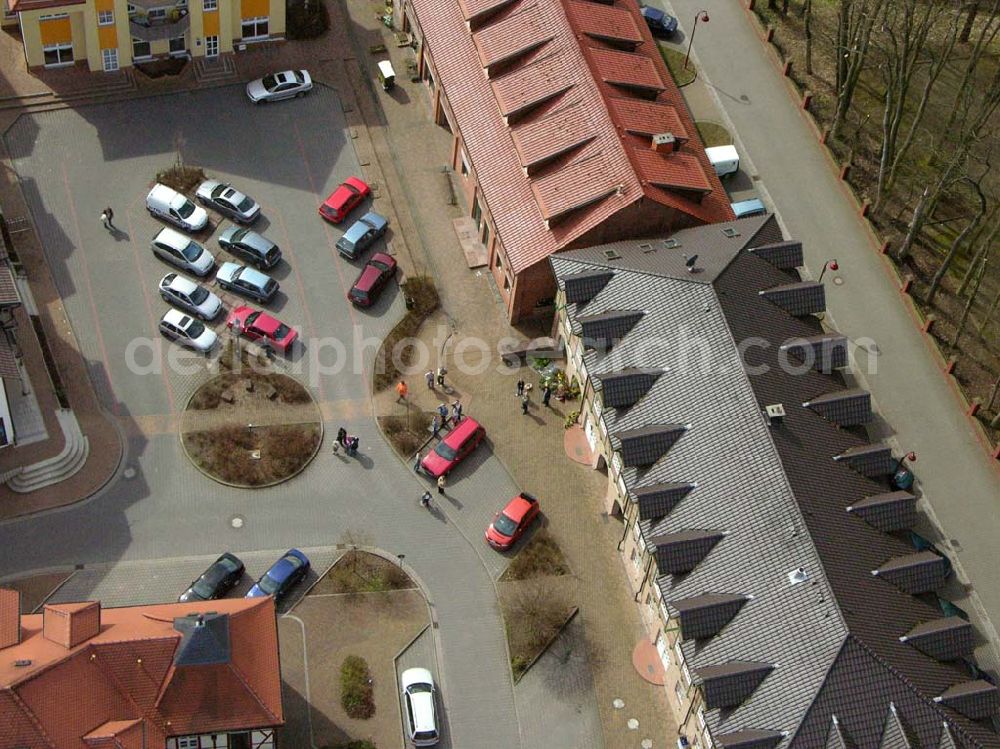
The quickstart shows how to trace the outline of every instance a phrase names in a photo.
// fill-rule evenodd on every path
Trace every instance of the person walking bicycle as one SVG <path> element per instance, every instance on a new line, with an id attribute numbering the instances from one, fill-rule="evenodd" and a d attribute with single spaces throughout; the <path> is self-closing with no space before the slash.
<path id="1" fill-rule="evenodd" d="M 430 509 L 431 501 L 432 497 L 430 491 L 426 491 L 421 495 L 420 502 L 421 506 L 425 508 Z"/>

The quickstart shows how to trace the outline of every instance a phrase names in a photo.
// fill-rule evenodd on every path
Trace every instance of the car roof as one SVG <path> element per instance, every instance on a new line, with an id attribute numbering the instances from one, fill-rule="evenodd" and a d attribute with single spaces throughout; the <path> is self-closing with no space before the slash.
<path id="1" fill-rule="evenodd" d="M 353 223 L 344 234 L 343 238 L 353 243 L 355 243 L 372 227 L 362 219 L 360 219 Z"/>
<path id="2" fill-rule="evenodd" d="M 388 219 L 375 211 L 369 211 L 362 216 L 360 220 L 365 222 L 377 228 L 378 228 L 388 223 Z"/>
<path id="3" fill-rule="evenodd" d="M 171 308 L 163 316 L 162 321 L 168 322 L 178 326 L 178 327 L 185 328 L 191 323 L 191 317 L 187 314 L 176 309 Z"/>
<path id="4" fill-rule="evenodd" d="M 295 553 L 298 550 L 290 550 L 273 564 L 266 574 L 273 579 L 281 581 L 286 579 L 297 569 L 305 564 L 304 557 L 301 552 Z M 297 564 L 289 559 L 290 557 L 300 562 Z"/>
<path id="5" fill-rule="evenodd" d="M 249 266 L 242 266 L 240 273 L 240 279 L 252 284 L 262 289 L 271 281 L 270 277 Z"/>
<path id="6" fill-rule="evenodd" d="M 394 257 L 385 253 L 380 252 L 372 255 L 368 262 L 370 263 L 379 262 L 391 268 L 396 267 L 396 261 Z"/>
<path id="7" fill-rule="evenodd" d="M 197 284 L 179 274 L 168 274 L 174 276 L 168 286 L 172 289 L 190 296 L 197 288 Z"/>
<path id="8" fill-rule="evenodd" d="M 350 176 L 345 180 L 344 184 L 351 185 L 356 189 L 362 192 L 368 191 L 370 189 L 368 185 L 361 179 L 355 176 Z"/>
<path id="9" fill-rule="evenodd" d="M 401 685 L 404 689 L 409 686 L 416 683 L 427 683 L 433 686 L 434 682 L 432 674 L 427 668 L 415 667 L 403 671 L 400 677 L 400 681 Z"/>
<path id="10" fill-rule="evenodd" d="M 266 252 L 276 246 L 273 242 L 257 232 L 248 230 L 240 239 L 240 243 L 262 252 Z"/>
<path id="11" fill-rule="evenodd" d="M 189 245 L 192 241 L 190 238 L 173 229 L 168 227 L 164 227 L 154 236 L 154 240 L 158 240 L 178 250 L 183 249 Z"/>
<path id="12" fill-rule="evenodd" d="M 522 496 L 519 495 L 510 501 L 502 512 L 513 520 L 517 521 L 524 517 L 525 514 L 533 504 Z"/>
<path id="13" fill-rule="evenodd" d="M 660 9 L 649 6 L 644 6 L 640 9 L 643 16 L 655 20 L 662 20 L 666 15 L 666 13 Z"/>
<path id="14" fill-rule="evenodd" d="M 150 197 L 168 202 L 175 196 L 180 194 L 177 191 L 170 187 L 161 183 L 156 183 L 150 191 L 149 196 Z"/>
<path id="15" fill-rule="evenodd" d="M 261 312 L 257 317 L 253 323 L 255 327 L 264 332 L 272 335 L 282 323 L 278 320 L 265 312 Z"/>
<path id="16" fill-rule="evenodd" d="M 446 435 L 443 441 L 449 446 L 456 447 L 469 438 L 481 425 L 472 418 L 466 417 Z"/>

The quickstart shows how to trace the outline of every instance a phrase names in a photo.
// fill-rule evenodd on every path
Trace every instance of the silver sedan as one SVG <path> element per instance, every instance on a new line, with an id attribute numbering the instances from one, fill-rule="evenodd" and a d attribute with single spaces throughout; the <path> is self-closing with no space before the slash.
<path id="1" fill-rule="evenodd" d="M 301 96 L 311 90 L 313 86 L 310 74 L 305 70 L 290 70 L 281 72 L 270 74 L 247 84 L 246 91 L 248 97 L 253 104 L 281 100 Z"/>

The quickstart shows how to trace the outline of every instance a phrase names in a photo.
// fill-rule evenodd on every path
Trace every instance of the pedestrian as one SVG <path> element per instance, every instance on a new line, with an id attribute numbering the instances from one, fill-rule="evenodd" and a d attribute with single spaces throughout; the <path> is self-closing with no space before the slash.
<path id="1" fill-rule="evenodd" d="M 437 384 L 443 388 L 445 384 L 444 382 L 447 371 L 444 366 L 439 366 L 437 373 Z"/>
<path id="2" fill-rule="evenodd" d="M 400 380 L 396 387 L 396 391 L 398 395 L 397 402 L 400 400 L 406 401 L 408 394 L 408 387 L 404 380 Z"/>
<path id="3" fill-rule="evenodd" d="M 104 209 L 104 213 L 107 217 L 106 224 L 107 229 L 115 229 L 113 222 L 114 212 L 110 206 Z"/>
<path id="4" fill-rule="evenodd" d="M 525 388 L 525 382 L 523 378 L 519 378 L 517 382 L 516 388 L 516 394 L 518 397 L 523 396 Z"/>
<path id="5" fill-rule="evenodd" d="M 341 448 L 341 444 L 339 440 L 335 440 L 332 447 L 334 456 L 339 456 L 340 448 Z"/>
<path id="6" fill-rule="evenodd" d="M 444 474 L 443 474 L 438 477 L 437 482 L 437 490 L 439 495 L 445 495 L 446 478 Z"/>
<path id="7" fill-rule="evenodd" d="M 422 458 L 421 453 L 418 451 L 415 456 L 414 460 L 414 464 L 413 468 L 414 472 L 419 472 L 421 464 Z"/>
<path id="8" fill-rule="evenodd" d="M 429 389 L 433 390 L 435 386 L 434 384 L 435 380 L 434 372 L 432 370 L 428 370 L 425 375 L 426 384 Z"/>
<path id="9" fill-rule="evenodd" d="M 552 393 L 552 388 L 548 385 L 546 385 L 543 390 L 542 397 L 542 404 L 546 407 L 548 407 Z"/>
<path id="10" fill-rule="evenodd" d="M 462 406 L 461 401 L 457 400 L 452 404 L 453 414 L 453 422 L 456 426 L 460 421 L 462 417 Z"/>
<path id="11" fill-rule="evenodd" d="M 347 436 L 347 450 L 348 454 L 352 456 L 356 454 L 359 446 L 359 437 L 355 436 Z"/>
<path id="12" fill-rule="evenodd" d="M 104 228 L 110 230 L 111 226 L 110 224 L 110 220 L 107 214 L 106 210 L 100 214 L 100 218 Z"/>
<path id="13" fill-rule="evenodd" d="M 346 429 L 339 427 L 337 435 L 337 442 L 342 446 L 346 447 L 346 442 L 347 436 Z"/>
<path id="14" fill-rule="evenodd" d="M 528 414 L 529 402 L 529 397 L 527 393 L 524 393 L 521 398 L 521 411 L 523 415 Z"/>
<path id="15" fill-rule="evenodd" d="M 429 509 L 432 497 L 429 491 L 425 491 L 421 496 L 420 501 L 421 506 Z"/>
<path id="16" fill-rule="evenodd" d="M 441 419 L 442 428 L 447 423 L 448 417 L 448 406 L 444 403 L 440 403 L 437 409 L 438 414 Z"/>
<path id="17" fill-rule="evenodd" d="M 441 425 L 439 417 L 436 414 L 433 419 L 432 426 L 432 438 L 438 438 Z"/>

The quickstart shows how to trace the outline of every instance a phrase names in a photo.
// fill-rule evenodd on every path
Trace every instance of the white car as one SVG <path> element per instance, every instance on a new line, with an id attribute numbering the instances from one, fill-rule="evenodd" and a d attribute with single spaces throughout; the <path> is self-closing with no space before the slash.
<path id="1" fill-rule="evenodd" d="M 208 222 L 208 214 L 206 210 L 198 206 L 184 195 L 165 185 L 158 183 L 149 191 L 146 200 L 146 206 L 150 213 L 187 231 L 194 232 L 200 231 L 205 228 Z"/>
<path id="2" fill-rule="evenodd" d="M 435 690 L 432 676 L 429 670 L 422 668 L 411 668 L 403 672 L 400 677 L 402 695 L 405 705 L 405 714 L 407 737 L 413 745 L 419 747 L 434 746 L 439 742 L 440 736 L 437 724 Z"/>
<path id="3" fill-rule="evenodd" d="M 247 224 L 251 223 L 259 216 L 261 208 L 259 204 L 248 196 L 235 189 L 229 184 L 214 180 L 207 180 L 197 188 L 196 196 L 203 204 L 220 212 L 237 222 Z"/>
<path id="4" fill-rule="evenodd" d="M 159 331 L 168 338 L 195 350 L 206 354 L 212 350 L 218 341 L 218 335 L 203 323 L 176 309 L 170 309 L 164 315 L 159 324 Z"/>
<path id="5" fill-rule="evenodd" d="M 164 228 L 153 238 L 151 246 L 155 255 L 168 262 L 201 277 L 208 275 L 214 266 L 215 261 L 213 255 L 198 243 L 172 229 Z"/>
<path id="6" fill-rule="evenodd" d="M 305 70 L 289 70 L 281 72 L 270 74 L 247 84 L 246 93 L 251 102 L 255 104 L 265 102 L 276 101 L 301 96 L 311 90 L 313 86 L 310 74 Z"/>
<path id="7" fill-rule="evenodd" d="M 218 315 L 222 308 L 222 303 L 219 297 L 204 287 L 193 282 L 177 273 L 170 273 L 163 277 L 159 284 L 159 292 L 164 301 L 190 313 L 203 320 L 212 320 Z"/>

